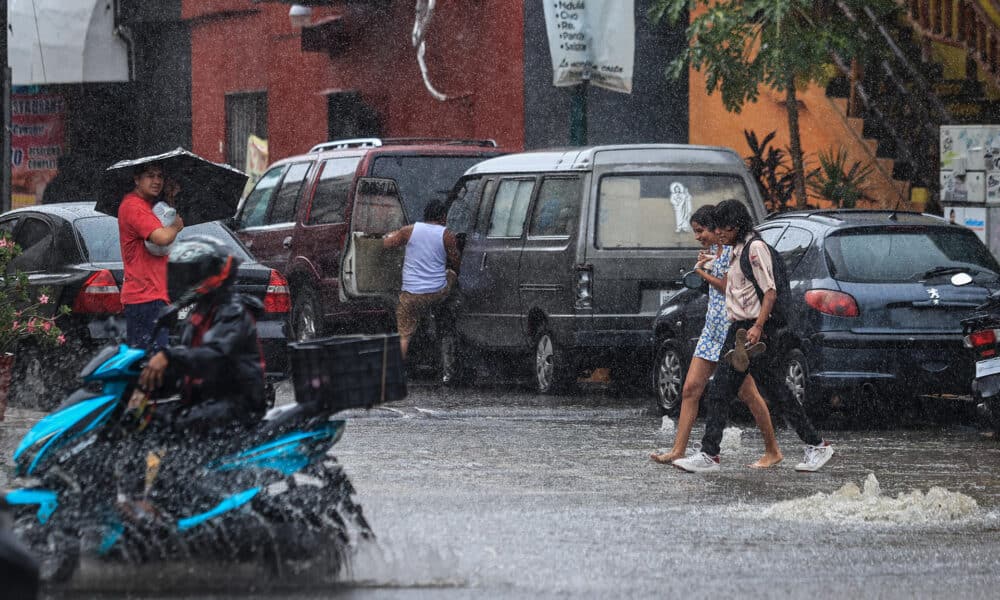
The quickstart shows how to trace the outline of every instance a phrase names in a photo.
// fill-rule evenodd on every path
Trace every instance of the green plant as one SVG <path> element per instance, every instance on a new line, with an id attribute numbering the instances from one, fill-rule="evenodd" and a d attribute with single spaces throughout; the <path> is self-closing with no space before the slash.
<path id="1" fill-rule="evenodd" d="M 11 352 L 20 341 L 33 340 L 46 345 L 60 345 L 65 343 L 65 337 L 56 323 L 57 316 L 69 314 L 70 310 L 66 305 L 54 307 L 48 290 L 43 288 L 33 295 L 27 276 L 19 270 L 10 268 L 11 262 L 22 253 L 20 247 L 5 234 L 0 237 L 0 354 Z"/>
<path id="2" fill-rule="evenodd" d="M 866 8 L 884 16 L 899 9 L 889 0 L 672 0 L 655 0 L 648 14 L 655 24 L 665 18 L 673 25 L 695 13 L 686 30 L 689 45 L 668 65 L 667 76 L 677 79 L 684 75 L 688 67 L 705 72 L 707 93 L 719 90 L 727 111 L 738 113 L 747 102 L 757 102 L 762 88 L 769 88 L 785 96 L 794 192 L 799 207 L 806 206 L 806 167 L 800 136 L 798 91 L 811 82 L 826 81 L 832 53 L 847 61 L 863 53 L 879 51 L 864 36 L 858 35 L 858 25 L 845 16 L 844 9 L 858 15 Z"/>
<path id="3" fill-rule="evenodd" d="M 776 130 L 771 132 L 758 141 L 757 134 L 753 131 L 744 130 L 744 135 L 751 152 L 745 159 L 746 165 L 755 178 L 764 198 L 765 205 L 769 212 L 781 212 L 787 210 L 793 198 L 794 188 L 794 176 L 791 166 L 788 162 L 788 155 L 782 150 L 770 145 L 776 134 Z"/>
<path id="4" fill-rule="evenodd" d="M 869 189 L 868 180 L 874 171 L 871 165 L 863 165 L 860 161 L 856 161 L 848 168 L 848 153 L 844 148 L 840 148 L 835 153 L 833 149 L 820 152 L 818 156 L 820 167 L 811 173 L 808 179 L 808 185 L 811 191 L 832 202 L 839 208 L 855 208 L 859 199 L 874 200 L 868 193 Z"/>

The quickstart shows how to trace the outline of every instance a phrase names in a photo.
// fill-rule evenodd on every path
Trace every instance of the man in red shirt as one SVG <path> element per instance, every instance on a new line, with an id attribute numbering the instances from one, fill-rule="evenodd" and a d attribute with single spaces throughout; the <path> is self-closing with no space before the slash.
<path id="1" fill-rule="evenodd" d="M 156 163 L 148 163 L 137 167 L 134 176 L 135 188 L 123 198 L 118 211 L 118 217 L 121 251 L 124 268 L 124 277 L 121 293 L 127 330 L 127 342 L 129 346 L 139 348 L 161 348 L 167 345 L 167 333 L 164 329 L 153 339 L 155 321 L 169 301 L 166 276 L 167 256 L 156 256 L 148 252 L 144 243 L 148 240 L 160 246 L 171 244 L 184 226 L 179 214 L 171 226 L 164 226 L 151 208 L 164 188 L 164 172 L 162 166 Z"/>

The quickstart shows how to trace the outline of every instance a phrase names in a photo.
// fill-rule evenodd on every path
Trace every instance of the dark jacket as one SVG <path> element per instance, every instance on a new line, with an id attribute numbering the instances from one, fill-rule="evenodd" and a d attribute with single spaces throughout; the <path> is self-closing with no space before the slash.
<path id="1" fill-rule="evenodd" d="M 257 334 L 256 320 L 263 310 L 263 305 L 258 299 L 223 289 L 218 296 L 196 304 L 182 326 L 180 344 L 165 349 L 171 368 L 182 376 L 181 391 L 183 400 L 189 404 L 197 404 L 209 400 L 225 401 L 246 411 L 240 418 L 262 415 L 265 409 L 265 386 L 263 354 Z"/>

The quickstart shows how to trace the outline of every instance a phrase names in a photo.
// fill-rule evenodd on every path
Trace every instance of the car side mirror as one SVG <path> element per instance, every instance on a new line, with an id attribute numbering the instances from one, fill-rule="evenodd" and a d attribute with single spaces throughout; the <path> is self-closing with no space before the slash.
<path id="1" fill-rule="evenodd" d="M 705 291 L 708 282 L 699 275 L 693 270 L 684 275 L 682 280 L 684 287 L 689 289 Z"/>

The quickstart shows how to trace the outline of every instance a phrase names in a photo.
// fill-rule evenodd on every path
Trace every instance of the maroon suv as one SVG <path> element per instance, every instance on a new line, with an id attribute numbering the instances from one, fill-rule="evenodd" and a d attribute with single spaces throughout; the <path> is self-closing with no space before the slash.
<path id="1" fill-rule="evenodd" d="M 399 253 L 386 253 L 386 268 L 375 276 L 387 279 L 369 287 L 380 293 L 346 293 L 340 284 L 343 277 L 350 279 L 354 273 L 349 262 L 343 262 L 350 239 L 379 235 L 420 219 L 429 200 L 445 197 L 466 170 L 482 160 L 503 154 L 492 140 L 389 139 L 368 138 L 328 142 L 315 146 L 308 153 L 277 161 L 264 173 L 239 208 L 232 227 L 260 262 L 285 274 L 291 287 L 293 304 L 291 318 L 293 339 L 307 340 L 331 329 L 348 332 L 381 329 L 391 324 L 392 290 L 398 290 Z"/>

